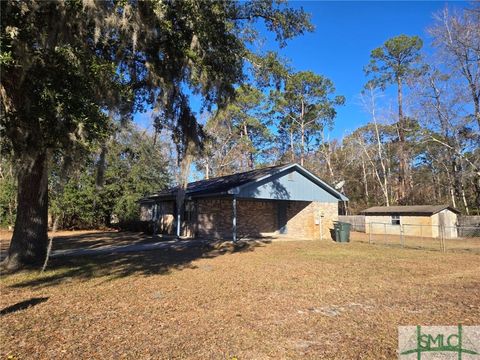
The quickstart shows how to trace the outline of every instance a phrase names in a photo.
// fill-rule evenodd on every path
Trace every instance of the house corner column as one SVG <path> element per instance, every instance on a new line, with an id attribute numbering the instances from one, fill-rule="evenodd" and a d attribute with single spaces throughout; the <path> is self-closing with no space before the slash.
<path id="1" fill-rule="evenodd" d="M 178 204 L 177 206 L 177 213 L 176 230 L 176 234 L 177 238 L 179 238 L 181 233 L 181 209 L 178 208 Z"/>
<path id="2" fill-rule="evenodd" d="M 232 204 L 233 215 L 232 218 L 232 236 L 234 244 L 236 241 L 237 243 L 237 200 L 235 195 L 233 195 Z"/>

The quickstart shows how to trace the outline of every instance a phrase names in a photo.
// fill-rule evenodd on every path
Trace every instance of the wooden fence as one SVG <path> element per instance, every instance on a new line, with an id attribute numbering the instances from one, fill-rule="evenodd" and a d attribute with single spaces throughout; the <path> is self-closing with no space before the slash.
<path id="1" fill-rule="evenodd" d="M 480 226 L 480 216 L 473 216 L 459 215 L 458 218 L 458 224 L 461 226 Z"/>
<path id="2" fill-rule="evenodd" d="M 473 216 L 459 215 L 458 218 L 458 228 L 459 230 L 458 235 L 461 237 L 467 237 L 480 236 L 480 216 Z"/>
<path id="3" fill-rule="evenodd" d="M 365 232 L 365 216 L 363 215 L 341 215 L 343 216 L 339 216 L 339 221 L 349 223 L 351 224 L 351 229 L 352 231 Z"/>

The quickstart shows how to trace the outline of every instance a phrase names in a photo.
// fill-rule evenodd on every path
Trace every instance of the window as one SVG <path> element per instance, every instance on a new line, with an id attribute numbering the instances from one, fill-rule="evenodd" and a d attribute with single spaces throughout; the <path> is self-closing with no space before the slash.
<path id="1" fill-rule="evenodd" d="M 294 173 L 292 172 L 291 171 L 288 175 L 287 179 L 289 180 L 287 181 L 294 181 Z"/>
<path id="2" fill-rule="evenodd" d="M 400 225 L 400 216 L 398 215 L 392 215 L 391 218 L 391 224 L 394 225 Z"/>

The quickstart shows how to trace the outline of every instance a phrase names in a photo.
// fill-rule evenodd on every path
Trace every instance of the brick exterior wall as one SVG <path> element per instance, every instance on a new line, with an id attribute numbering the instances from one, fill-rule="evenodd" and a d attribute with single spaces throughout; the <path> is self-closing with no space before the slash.
<path id="1" fill-rule="evenodd" d="M 333 221 L 338 221 L 338 203 L 301 202 L 292 202 L 294 201 L 288 203 L 287 212 L 288 219 L 287 226 L 287 237 L 311 239 L 332 239 L 330 230 L 333 229 Z"/>
<path id="2" fill-rule="evenodd" d="M 232 234 L 232 203 L 231 199 L 226 199 L 219 198 L 215 199 L 199 199 L 196 204 L 197 206 L 197 236 L 200 237 L 225 238 L 231 238 Z"/>
<path id="3" fill-rule="evenodd" d="M 334 221 L 338 220 L 338 202 L 326 203 L 299 201 L 289 201 L 286 208 L 287 220 L 287 234 L 279 234 L 278 227 L 278 201 L 237 199 L 237 238 L 248 237 L 256 237 L 269 236 L 290 238 L 307 239 L 330 239 Z M 219 238 L 232 239 L 232 221 L 233 211 L 231 198 L 209 198 L 195 200 L 195 209 L 191 223 L 182 225 L 182 235 L 189 236 L 196 236 L 202 238 Z M 158 233 L 175 234 L 174 202 L 165 202 L 160 205 L 161 209 L 158 229 Z"/>
<path id="4" fill-rule="evenodd" d="M 175 203 L 174 201 L 168 201 L 166 202 L 162 202 L 158 204 L 159 219 L 157 226 L 157 232 L 163 234 L 176 234 L 174 213 Z"/>
<path id="5" fill-rule="evenodd" d="M 239 237 L 248 237 L 273 236 L 276 232 L 278 228 L 277 225 L 277 220 L 276 203 L 272 201 L 263 201 L 237 200 L 237 233 Z"/>

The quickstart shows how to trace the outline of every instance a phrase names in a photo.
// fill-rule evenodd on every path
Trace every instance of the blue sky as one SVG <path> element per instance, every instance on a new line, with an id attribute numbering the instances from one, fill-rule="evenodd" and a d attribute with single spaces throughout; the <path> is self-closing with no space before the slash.
<path id="1" fill-rule="evenodd" d="M 424 41 L 426 51 L 430 52 L 430 41 L 426 29 L 433 23 L 433 13 L 446 6 L 463 7 L 468 3 L 437 1 L 374 1 L 370 2 L 356 1 L 295 1 L 289 3 L 295 7 L 302 7 L 312 16 L 311 20 L 315 26 L 315 31 L 291 40 L 285 48 L 279 49 L 271 36 L 266 36 L 265 50 L 269 49 L 278 50 L 281 56 L 289 59 L 295 71 L 310 70 L 328 77 L 334 82 L 338 94 L 346 96 L 346 104 L 338 109 L 338 114 L 331 134 L 331 138 L 339 138 L 368 121 L 368 117 L 360 106 L 358 96 L 366 80 L 362 69 L 368 63 L 371 50 L 382 45 L 389 38 L 400 34 L 419 35 Z M 140 126 L 148 128 L 151 122 L 149 113 L 136 115 L 135 120 Z"/>
<path id="2" fill-rule="evenodd" d="M 314 33 L 307 34 L 290 41 L 286 48 L 279 50 L 282 55 L 290 59 L 293 66 L 296 70 L 311 70 L 330 78 L 335 84 L 337 93 L 346 97 L 346 104 L 338 109 L 338 114 L 331 136 L 340 139 L 345 133 L 353 130 L 368 121 L 368 117 L 363 110 L 359 102 L 358 96 L 366 81 L 362 67 L 368 64 L 371 50 L 382 45 L 387 39 L 401 34 L 422 36 L 426 52 L 430 51 L 430 40 L 426 30 L 433 22 L 433 13 L 443 9 L 447 2 L 421 1 L 414 2 L 404 1 L 374 1 L 370 2 L 356 1 L 350 2 L 339 1 L 333 2 L 306 1 L 291 3 L 295 6 L 301 6 L 312 15 L 312 21 L 316 28 Z M 465 3 L 456 2 L 452 5 L 462 7 Z M 269 41 L 269 45 L 274 45 Z"/>

